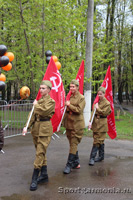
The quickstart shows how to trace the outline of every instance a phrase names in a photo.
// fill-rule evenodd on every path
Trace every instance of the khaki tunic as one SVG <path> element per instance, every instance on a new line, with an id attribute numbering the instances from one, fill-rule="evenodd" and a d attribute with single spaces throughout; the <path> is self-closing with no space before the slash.
<path id="1" fill-rule="evenodd" d="M 104 97 L 104 99 L 103 100 L 98 102 L 98 104 L 99 108 L 97 109 L 96 110 L 95 116 L 92 124 L 92 128 L 91 128 L 93 131 L 94 144 L 98 143 L 101 144 L 104 142 L 106 135 L 106 133 L 108 130 L 107 117 L 111 112 L 110 102 Z M 94 108 L 91 115 L 91 117 L 92 119 L 92 114 L 93 116 Z M 90 122 L 91 120 L 90 118 Z"/>
<path id="2" fill-rule="evenodd" d="M 84 119 L 83 112 L 85 105 L 85 99 L 83 95 L 78 92 L 74 95 L 71 95 L 70 100 L 70 105 L 71 106 L 67 107 L 63 122 L 64 127 L 67 129 L 71 129 L 76 130 L 83 129 L 85 128 L 85 124 Z"/>
<path id="3" fill-rule="evenodd" d="M 81 92 L 77 92 L 75 95 L 71 95 L 70 100 L 70 106 L 67 107 L 65 115 L 63 120 L 63 124 L 66 129 L 66 134 L 69 142 L 70 148 L 70 149 L 69 153 L 76 154 L 78 144 L 79 144 L 83 136 L 83 129 L 85 128 L 85 124 L 84 119 L 83 112 L 85 105 L 85 100 L 84 96 L 79 93 Z"/>
<path id="4" fill-rule="evenodd" d="M 52 125 L 51 120 L 47 121 L 40 121 L 40 119 L 47 119 L 47 118 L 51 119 L 55 111 L 55 102 L 49 95 L 44 98 L 41 98 L 38 102 L 34 107 L 34 111 L 31 118 L 28 129 L 29 128 L 32 126 L 32 127 L 31 131 L 32 135 L 38 136 L 51 136 L 53 132 L 53 128 Z"/>
<path id="5" fill-rule="evenodd" d="M 38 102 L 34 107 L 34 111 L 31 118 L 28 129 L 29 128 L 32 127 L 31 129 L 31 133 L 33 137 L 33 141 L 36 149 L 36 157 L 34 163 L 34 167 L 37 168 L 41 168 L 42 166 L 47 164 L 46 153 L 47 148 L 51 140 L 51 136 L 53 133 L 53 129 L 52 125 L 51 120 L 45 121 L 40 121 L 40 119 L 45 119 L 43 120 L 50 119 L 51 119 L 55 111 L 55 102 L 49 95 L 44 98 L 41 98 Z"/>

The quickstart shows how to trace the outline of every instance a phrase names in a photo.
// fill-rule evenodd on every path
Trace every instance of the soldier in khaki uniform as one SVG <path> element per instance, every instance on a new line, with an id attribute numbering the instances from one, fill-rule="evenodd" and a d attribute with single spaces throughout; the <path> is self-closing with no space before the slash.
<path id="1" fill-rule="evenodd" d="M 66 101 L 65 105 L 67 106 L 66 112 L 63 120 L 63 124 L 66 129 L 66 133 L 69 143 L 70 147 L 68 159 L 66 166 L 63 172 L 65 173 L 63 174 L 68 174 L 71 172 L 71 168 L 80 168 L 79 161 L 78 152 L 77 147 L 81 140 L 83 136 L 83 131 L 85 127 L 84 117 L 83 116 L 83 112 L 85 105 L 85 99 L 83 95 L 78 91 L 79 89 L 79 82 L 75 79 L 71 81 L 70 86 L 71 96 L 69 101 Z"/>
<path id="2" fill-rule="evenodd" d="M 52 124 L 50 119 L 51 119 L 55 111 L 55 101 L 50 97 L 49 93 L 52 87 L 52 83 L 50 81 L 44 80 L 40 85 L 40 90 L 41 96 L 42 96 L 40 100 L 36 100 L 33 102 L 34 106 L 34 111 L 31 118 L 28 128 L 32 127 L 31 132 L 33 139 L 34 144 L 36 149 L 36 157 L 34 163 L 34 169 L 32 177 L 32 181 L 30 186 L 30 190 L 33 191 L 37 189 L 37 183 L 49 182 L 48 181 L 47 167 L 47 163 L 46 154 L 47 148 L 51 140 L 52 132 L 53 134 L 53 129 Z M 23 133 L 26 133 L 27 131 L 25 127 L 24 126 Z M 38 176 L 40 171 L 41 171 L 39 178 Z"/>
<path id="3" fill-rule="evenodd" d="M 96 109 L 96 111 L 92 125 L 89 122 L 89 129 L 90 127 L 93 131 L 93 140 L 94 138 L 92 150 L 90 156 L 89 165 L 93 166 L 94 164 L 94 162 L 98 162 L 104 160 L 104 141 L 106 136 L 106 132 L 108 131 L 107 117 L 111 112 L 110 102 L 104 97 L 105 95 L 105 89 L 104 87 L 100 87 L 98 90 L 99 102 L 95 104 L 91 115 L 90 121 L 91 121 L 95 107 Z M 99 154 L 98 158 L 95 158 L 97 154 L 98 151 L 99 153 Z"/>

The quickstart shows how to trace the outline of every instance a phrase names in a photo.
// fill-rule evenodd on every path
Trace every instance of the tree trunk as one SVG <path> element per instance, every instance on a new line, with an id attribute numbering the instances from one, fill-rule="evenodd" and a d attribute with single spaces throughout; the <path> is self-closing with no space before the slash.
<path id="1" fill-rule="evenodd" d="M 29 42 L 26 30 L 24 27 L 23 31 L 24 29 L 24 34 L 26 42 L 28 57 L 29 55 L 29 64 L 30 66 L 29 65 L 30 69 L 34 68 L 32 66 L 32 62 L 30 48 Z M 31 94 L 31 98 L 34 97 L 35 93 L 35 85 L 33 81 L 34 79 L 34 75 L 32 69 L 31 71 L 31 80 L 30 78 L 31 82 L 32 89 Z M 21 0 L 19 0 L 20 10 L 20 15 L 22 23 L 23 26 L 25 22 L 24 23 L 23 11 L 22 4 Z"/>
<path id="2" fill-rule="evenodd" d="M 114 36 L 113 35 L 114 19 L 115 5 L 115 0 L 112 0 L 111 12 L 110 17 L 110 37 Z"/>
<path id="3" fill-rule="evenodd" d="M 13 99 L 15 99 L 15 100 L 21 97 L 19 96 L 18 95 L 18 83 L 14 83 L 14 95 Z"/>
<path id="4" fill-rule="evenodd" d="M 45 53 L 44 46 L 44 23 L 45 19 L 44 10 L 44 0 L 43 1 L 42 14 L 42 34 L 43 32 L 42 37 L 42 71 L 44 71 L 44 58 L 45 54 L 44 51 Z M 43 77 L 42 76 L 42 78 L 43 78 Z"/>
<path id="5" fill-rule="evenodd" d="M 118 47 L 119 45 L 118 52 L 118 99 L 121 104 L 123 100 L 122 97 L 122 91 L 123 93 L 122 88 L 123 88 L 122 85 L 122 74 L 121 70 L 122 64 L 122 52 L 123 36 L 123 28 L 125 13 L 125 0 L 124 2 L 124 6 L 122 6 L 123 11 L 122 18 L 122 20 L 120 17 L 119 21 L 118 40 L 119 44 Z"/>
<path id="6" fill-rule="evenodd" d="M 132 44 L 133 40 L 133 27 L 132 25 L 131 36 L 131 63 L 132 75 L 133 77 L 133 42 Z M 133 103 L 133 86 L 132 88 L 131 94 L 132 96 L 132 105 Z"/>
<path id="7" fill-rule="evenodd" d="M 7 101 L 8 103 L 11 99 L 11 82 L 10 80 L 7 84 Z"/>
<path id="8" fill-rule="evenodd" d="M 92 62 L 93 46 L 93 21 L 94 5 L 94 0 L 88 0 L 88 5 L 87 22 L 87 26 L 86 43 L 86 73 L 85 75 L 87 79 L 88 80 L 92 77 Z M 90 80 L 89 82 L 87 81 L 85 84 L 85 93 L 86 105 L 84 110 L 85 124 L 87 126 L 88 126 L 91 113 L 91 84 Z"/>

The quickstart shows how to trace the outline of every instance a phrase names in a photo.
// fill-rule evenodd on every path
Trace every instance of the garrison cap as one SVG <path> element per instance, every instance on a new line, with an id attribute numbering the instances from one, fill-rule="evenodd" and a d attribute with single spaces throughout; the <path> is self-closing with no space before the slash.
<path id="1" fill-rule="evenodd" d="M 71 84 L 73 84 L 77 86 L 79 86 L 79 81 L 75 79 L 74 78 L 71 82 Z"/>
<path id="2" fill-rule="evenodd" d="M 98 90 L 99 91 L 103 92 L 104 94 L 106 90 L 104 87 L 99 87 Z"/>
<path id="3" fill-rule="evenodd" d="M 45 85 L 48 86 L 51 90 L 52 86 L 52 83 L 51 82 L 47 80 L 43 80 L 40 85 Z"/>

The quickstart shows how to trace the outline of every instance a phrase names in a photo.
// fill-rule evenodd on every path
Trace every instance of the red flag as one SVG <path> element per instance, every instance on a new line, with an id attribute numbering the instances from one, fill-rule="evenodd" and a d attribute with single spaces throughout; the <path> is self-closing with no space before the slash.
<path id="1" fill-rule="evenodd" d="M 77 74 L 76 79 L 77 80 L 79 81 L 79 91 L 82 95 L 83 93 L 84 79 L 84 61 L 82 60 L 79 70 Z M 71 91 L 70 90 L 66 97 L 66 100 L 69 100 L 71 95 Z"/>
<path id="2" fill-rule="evenodd" d="M 61 120 L 64 110 L 65 96 L 65 92 L 63 84 L 60 73 L 59 72 L 55 64 L 55 63 L 52 58 L 51 58 L 45 74 L 43 78 L 43 80 L 48 80 L 52 82 L 52 88 L 50 92 L 50 94 L 51 98 L 55 100 L 55 113 L 52 117 L 51 122 L 52 120 L 53 132 L 57 131 L 57 128 Z M 39 100 L 41 98 L 40 89 L 36 98 L 36 100 Z"/>
<path id="3" fill-rule="evenodd" d="M 108 134 L 112 140 L 113 139 L 117 136 L 117 135 L 115 123 L 114 109 L 113 98 L 112 88 L 111 73 L 110 66 L 109 66 L 104 80 L 101 86 L 105 88 L 106 90 L 105 95 L 106 99 L 110 102 L 111 108 L 111 114 L 107 116 L 108 128 Z M 99 100 L 99 99 L 98 95 L 97 95 L 94 101 L 93 105 L 97 103 Z"/>

